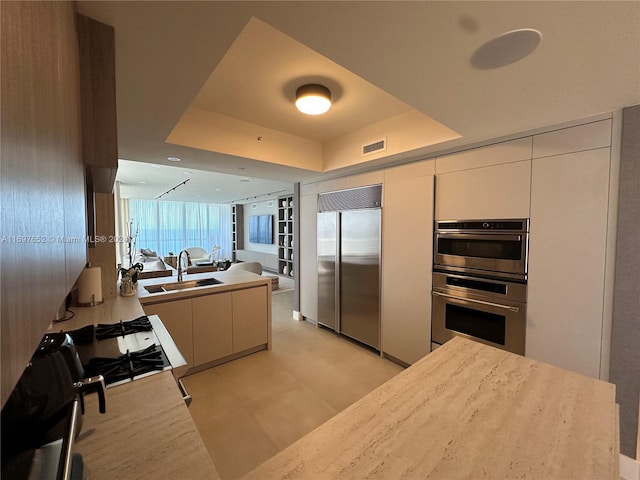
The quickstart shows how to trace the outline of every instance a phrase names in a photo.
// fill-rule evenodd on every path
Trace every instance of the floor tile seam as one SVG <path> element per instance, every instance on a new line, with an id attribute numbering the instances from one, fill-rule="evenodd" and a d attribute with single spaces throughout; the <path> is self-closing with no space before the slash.
<path id="1" fill-rule="evenodd" d="M 260 393 L 260 394 L 249 399 L 245 398 L 245 396 L 240 394 L 236 391 L 233 391 L 234 395 L 239 398 L 239 403 L 241 406 L 245 406 L 250 403 L 264 398 L 266 396 L 274 394 L 281 394 L 285 391 L 289 390 L 294 383 L 298 379 L 293 376 L 290 372 L 288 372 L 293 378 L 293 380 L 273 390 L 264 391 Z"/>
<path id="2" fill-rule="evenodd" d="M 250 413 L 255 421 L 274 444 L 275 444 L 279 451 L 283 450 L 303 437 L 318 427 L 316 426 L 312 427 L 309 431 L 306 432 L 301 436 L 296 439 L 292 442 L 282 447 L 278 447 L 277 442 L 263 425 L 259 418 L 255 414 L 252 410 Z M 332 418 L 339 413 L 340 410 L 331 405 L 324 399 L 306 385 L 303 385 L 314 397 L 322 403 L 323 407 L 332 413 L 328 418 L 324 420 L 321 424 L 327 421 Z M 297 387 L 293 386 L 288 390 L 293 390 Z"/>
<path id="3" fill-rule="evenodd" d="M 203 439 L 205 446 L 209 450 L 206 440 L 206 435 L 203 434 L 207 432 L 206 427 L 214 422 L 220 422 L 223 417 L 231 415 L 233 413 L 237 413 L 237 410 L 240 410 L 250 418 L 268 441 L 271 447 L 275 450 L 275 454 L 282 450 L 277 445 L 273 440 L 271 436 L 265 430 L 261 424 L 257 420 L 255 416 L 251 410 L 246 409 L 242 407 L 237 407 L 239 408 L 234 409 L 219 417 L 195 424 L 198 431 Z"/>

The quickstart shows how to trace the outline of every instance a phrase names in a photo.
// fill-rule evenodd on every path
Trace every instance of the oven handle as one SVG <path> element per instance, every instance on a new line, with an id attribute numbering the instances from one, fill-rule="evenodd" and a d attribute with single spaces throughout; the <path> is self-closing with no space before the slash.
<path id="1" fill-rule="evenodd" d="M 519 312 L 519 307 L 510 306 L 489 302 L 478 300 L 460 297 L 456 296 L 433 291 L 432 294 L 433 295 L 449 298 L 457 300 L 461 300 L 488 306 L 501 308 L 506 309 L 513 312 Z"/>
<path id="2" fill-rule="evenodd" d="M 184 401 L 187 407 L 189 407 L 192 401 L 192 396 L 188 393 L 186 388 L 182 380 L 182 378 L 178 378 L 178 387 L 182 395 Z"/>
<path id="3" fill-rule="evenodd" d="M 474 240 L 485 240 L 488 238 L 492 240 L 499 241 L 510 241 L 508 240 L 522 241 L 522 234 L 503 235 L 505 234 L 490 234 L 489 232 L 482 234 L 453 233 L 445 232 L 437 232 L 436 236 L 439 238 L 443 237 L 450 238 L 454 238 Z"/>

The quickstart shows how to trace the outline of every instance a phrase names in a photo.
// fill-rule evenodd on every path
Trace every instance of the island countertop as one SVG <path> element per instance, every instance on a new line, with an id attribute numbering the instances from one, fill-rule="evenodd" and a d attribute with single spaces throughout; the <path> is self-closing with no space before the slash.
<path id="1" fill-rule="evenodd" d="M 451 479 L 455 478 L 600 479 L 619 479 L 619 437 L 614 385 L 461 338 L 456 337 L 337 415 L 248 474 L 244 479 L 397 479 L 406 478 Z"/>
<path id="2" fill-rule="evenodd" d="M 142 305 L 161 302 L 170 301 L 215 293 L 236 290 L 240 288 L 248 288 L 265 285 L 270 289 L 271 279 L 268 277 L 255 274 L 248 271 L 238 269 L 234 270 L 200 273 L 193 273 L 185 274 L 182 279 L 184 281 L 199 280 L 214 278 L 222 283 L 213 285 L 196 287 L 157 293 L 150 293 L 144 288 L 148 286 L 177 282 L 177 276 L 146 279 L 138 281 L 137 290 L 137 297 Z"/>

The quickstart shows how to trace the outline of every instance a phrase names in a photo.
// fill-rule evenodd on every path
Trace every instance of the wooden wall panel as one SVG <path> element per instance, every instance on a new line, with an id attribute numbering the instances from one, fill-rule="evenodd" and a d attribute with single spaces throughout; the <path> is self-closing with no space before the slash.
<path id="1" fill-rule="evenodd" d="M 84 191 L 80 152 L 79 73 L 74 4 L 70 2 L 0 2 L 1 84 L 2 99 L 1 122 L 2 139 L 1 146 L 2 243 L 1 248 L 1 400 L 3 405 L 67 292 L 67 288 L 86 257 L 83 245 L 68 248 L 70 270 L 66 270 L 65 242 L 59 240 L 66 235 L 78 233 L 83 224 L 75 215 L 84 217 L 83 205 Z"/>
<path id="2" fill-rule="evenodd" d="M 89 260 L 94 267 L 101 267 L 102 291 L 104 299 L 113 298 L 117 296 L 117 287 L 118 275 L 116 271 L 115 216 L 115 212 L 114 195 L 109 193 L 95 193 L 95 205 L 96 217 L 95 234 L 97 239 L 101 236 L 102 240 L 97 242 L 94 248 L 89 249 Z"/>

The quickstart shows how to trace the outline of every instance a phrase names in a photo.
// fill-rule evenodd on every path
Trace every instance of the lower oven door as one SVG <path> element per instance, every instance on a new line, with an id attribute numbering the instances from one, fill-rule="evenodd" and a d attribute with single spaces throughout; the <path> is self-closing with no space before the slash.
<path id="1" fill-rule="evenodd" d="M 492 299 L 476 295 L 465 294 L 445 289 L 440 291 L 434 289 L 432 307 L 432 340 L 440 345 L 456 336 L 461 336 L 521 355 L 525 355 L 526 315 L 526 304 L 502 299 L 497 303 Z"/>

